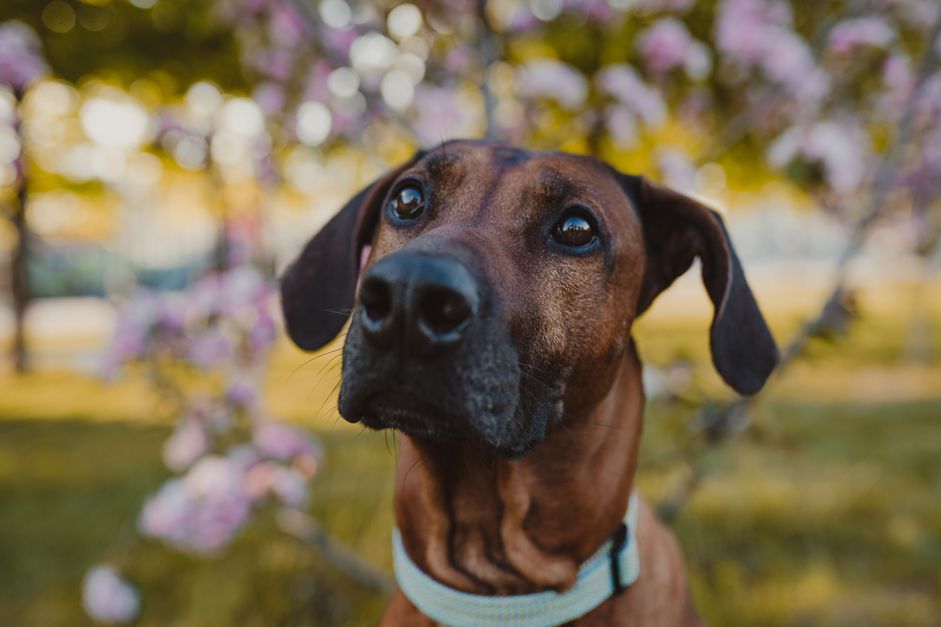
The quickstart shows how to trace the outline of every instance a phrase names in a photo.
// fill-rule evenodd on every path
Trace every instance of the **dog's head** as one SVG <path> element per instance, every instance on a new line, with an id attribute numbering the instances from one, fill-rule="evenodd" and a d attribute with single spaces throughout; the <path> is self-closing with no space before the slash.
<path id="1" fill-rule="evenodd" d="M 345 419 L 375 428 L 396 428 L 416 438 L 435 441 L 469 438 L 501 454 L 519 456 L 541 441 L 549 425 L 581 416 L 605 396 L 629 345 L 632 321 L 699 256 L 703 280 L 715 310 L 711 333 L 712 360 L 724 380 L 743 395 L 759 391 L 778 360 L 776 345 L 758 309 L 720 216 L 692 199 L 638 177 L 622 174 L 592 158 L 559 153 L 535 153 L 496 143 L 457 141 L 418 154 L 359 193 L 312 239 L 282 280 L 282 300 L 289 335 L 300 348 L 316 350 L 335 338 L 353 311 L 344 349 L 339 409 Z"/>

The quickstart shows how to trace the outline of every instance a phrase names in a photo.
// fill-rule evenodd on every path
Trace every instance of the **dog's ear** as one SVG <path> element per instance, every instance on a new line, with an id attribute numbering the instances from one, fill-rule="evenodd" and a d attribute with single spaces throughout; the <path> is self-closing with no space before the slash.
<path id="1" fill-rule="evenodd" d="M 300 348 L 310 351 L 320 348 L 329 342 L 339 333 L 349 316 L 353 305 L 362 250 L 371 241 L 379 216 L 381 206 L 392 184 L 401 172 L 408 168 L 425 154 L 420 151 L 404 164 L 390 171 L 359 192 L 308 242 L 298 258 L 283 275 L 281 283 L 281 301 L 288 335 Z"/>
<path id="2" fill-rule="evenodd" d="M 643 225 L 647 256 L 644 280 L 637 308 L 638 315 L 648 308 L 656 296 L 687 271 L 696 257 L 701 258 L 703 283 L 714 307 L 710 341 L 714 365 L 724 380 L 739 393 L 749 395 L 759 391 L 779 360 L 778 349 L 754 298 L 721 217 L 714 211 L 693 199 L 663 186 L 652 183 L 643 178 L 620 174 L 621 183 L 639 214 Z"/>

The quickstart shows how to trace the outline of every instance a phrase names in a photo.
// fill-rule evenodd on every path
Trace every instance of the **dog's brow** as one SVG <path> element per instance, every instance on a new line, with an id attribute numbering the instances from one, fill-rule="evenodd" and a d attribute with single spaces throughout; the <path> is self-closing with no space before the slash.
<path id="1" fill-rule="evenodd" d="M 550 204 L 555 204 L 560 203 L 569 198 L 576 192 L 576 187 L 569 181 L 564 178 L 556 171 L 552 170 L 541 175 L 536 184 L 536 193 L 541 201 Z"/>
<path id="2" fill-rule="evenodd" d="M 429 157 L 425 162 L 424 166 L 432 178 L 442 178 L 453 172 L 460 162 L 460 158 L 456 154 L 450 153 L 440 152 Z"/>

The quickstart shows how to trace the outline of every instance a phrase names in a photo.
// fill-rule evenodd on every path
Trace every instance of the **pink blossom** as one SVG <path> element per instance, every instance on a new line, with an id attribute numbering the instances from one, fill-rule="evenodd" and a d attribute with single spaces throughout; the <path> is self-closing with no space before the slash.
<path id="1" fill-rule="evenodd" d="M 277 325 L 274 319 L 268 311 L 259 311 L 257 316 L 249 332 L 249 347 L 253 355 L 260 356 L 265 353 L 273 346 L 277 339 Z"/>
<path id="2" fill-rule="evenodd" d="M 915 77 L 909 57 L 901 52 L 889 56 L 883 66 L 882 77 L 885 89 L 882 99 L 882 109 L 891 117 L 897 117 L 912 94 L 915 84 Z"/>
<path id="3" fill-rule="evenodd" d="M 533 99 L 543 98 L 556 100 L 564 108 L 572 110 L 577 109 L 584 101 L 587 95 L 587 84 L 583 76 L 574 68 L 564 63 L 550 59 L 539 59 L 525 64 L 517 70 L 516 85 L 517 92 L 522 98 Z"/>
<path id="4" fill-rule="evenodd" d="M 217 273 L 210 273 L 200 278 L 187 289 L 185 303 L 185 317 L 188 323 L 197 323 L 210 317 L 218 311 L 220 298 L 222 291 L 222 277 Z"/>
<path id="5" fill-rule="evenodd" d="M 308 77 L 303 100 L 308 101 L 326 102 L 329 98 L 328 79 L 334 68 L 327 61 L 319 60 L 313 64 Z"/>
<path id="6" fill-rule="evenodd" d="M 252 498 L 257 501 L 265 497 L 271 491 L 272 483 L 272 478 L 276 464 L 271 462 L 259 462 L 250 467 L 245 474 L 245 485 Z"/>
<path id="7" fill-rule="evenodd" d="M 22 90 L 34 81 L 48 72 L 48 67 L 42 58 L 41 51 L 41 43 L 33 30 L 22 22 L 12 21 L 0 25 L 0 83 L 4 83 L 10 86 L 15 90 Z"/>
<path id="8" fill-rule="evenodd" d="M 290 78 L 293 69 L 294 61 L 291 51 L 283 50 L 270 49 L 255 52 L 249 60 L 249 64 L 264 76 L 277 81 L 284 82 Z"/>
<path id="9" fill-rule="evenodd" d="M 789 25 L 791 19 L 789 9 L 783 3 L 767 0 L 723 0 L 717 7 L 717 15 L 715 25 L 715 38 L 717 47 L 722 51 L 735 57 L 747 66 L 760 64 L 766 56 L 767 48 L 764 38 L 766 32 L 769 28 Z"/>
<path id="10" fill-rule="evenodd" d="M 258 451 L 253 445 L 245 443 L 232 447 L 226 454 L 226 459 L 243 473 L 247 473 L 251 469 L 263 461 Z"/>
<path id="11" fill-rule="evenodd" d="M 155 317 L 156 312 L 151 308 L 150 303 L 145 304 L 139 300 L 132 300 L 127 304 L 118 317 L 112 342 L 111 351 L 118 360 L 122 361 L 137 358 L 143 353 L 151 325 Z"/>
<path id="12" fill-rule="evenodd" d="M 253 94 L 253 98 L 265 113 L 270 116 L 279 114 L 283 111 L 286 103 L 286 94 L 284 88 L 281 84 L 274 82 L 265 82 L 256 87 Z"/>
<path id="13" fill-rule="evenodd" d="M 252 411 L 257 407 L 258 395 L 253 382 L 244 379 L 232 381 L 226 391 L 226 399 L 230 402 L 248 411 Z"/>
<path id="14" fill-rule="evenodd" d="M 669 185 L 681 191 L 691 192 L 695 186 L 696 167 L 686 153 L 680 150 L 672 148 L 664 148 L 657 151 L 657 158 L 658 166 L 663 177 Z"/>
<path id="15" fill-rule="evenodd" d="M 446 52 L 442 64 L 443 68 L 450 73 L 457 74 L 467 71 L 473 61 L 473 51 L 467 46 L 460 45 L 449 48 Z"/>
<path id="16" fill-rule="evenodd" d="M 358 30 L 354 28 L 342 29 L 326 28 L 321 30 L 320 35 L 325 47 L 335 55 L 342 58 L 347 58 L 353 43 L 360 34 Z"/>
<path id="17" fill-rule="evenodd" d="M 860 47 L 867 46 L 883 48 L 893 41 L 896 34 L 894 29 L 883 19 L 879 17 L 870 16 L 845 20 L 836 25 L 830 32 L 828 36 L 828 42 L 831 49 L 840 54 L 848 54 Z"/>
<path id="18" fill-rule="evenodd" d="M 866 157 L 869 153 L 869 146 L 864 131 L 854 124 L 822 121 L 815 124 L 803 139 L 801 151 L 809 160 L 821 162 L 824 166 L 828 181 L 833 189 L 840 193 L 847 193 L 855 189 L 863 180 L 866 173 Z"/>
<path id="19" fill-rule="evenodd" d="M 232 348 L 229 340 L 223 332 L 217 328 L 209 328 L 191 340 L 188 352 L 188 356 L 197 367 L 207 369 L 217 366 L 229 359 L 232 355 Z"/>
<path id="20" fill-rule="evenodd" d="M 308 484 L 304 477 L 294 470 L 277 465 L 273 470 L 271 477 L 271 491 L 283 504 L 289 507 L 299 508 L 305 505 L 309 497 L 309 491 Z"/>
<path id="21" fill-rule="evenodd" d="M 474 116 L 455 88 L 434 86 L 423 83 L 416 87 L 412 111 L 414 115 L 414 126 L 418 140 L 424 146 L 431 146 L 452 138 L 470 136 L 476 129 Z"/>
<path id="22" fill-rule="evenodd" d="M 297 8 L 288 2 L 279 2 L 274 4 L 270 10 L 269 33 L 270 38 L 280 46 L 287 48 L 293 48 L 301 44 L 304 39 L 309 33 L 309 26 L 304 17 Z"/>
<path id="23" fill-rule="evenodd" d="M 718 7 L 715 31 L 716 44 L 719 50 L 728 55 L 746 69 L 760 68 L 770 80 L 787 88 L 790 95 L 807 107 L 812 107 L 824 97 L 829 89 L 829 80 L 825 73 L 819 68 L 807 43 L 790 28 L 792 18 L 789 6 L 776 0 L 723 0 Z"/>
<path id="24" fill-rule="evenodd" d="M 918 105 L 916 108 L 916 116 L 921 122 L 930 124 L 934 122 L 932 118 L 941 115 L 941 73 L 935 73 L 926 80 L 921 86 L 916 96 Z"/>
<path id="25" fill-rule="evenodd" d="M 124 579 L 120 575 L 114 568 L 104 565 L 98 565 L 87 572 L 83 580 L 82 599 L 84 610 L 94 621 L 105 624 L 123 624 L 131 622 L 138 616 L 140 608 L 140 597 L 138 591 Z"/>
<path id="26" fill-rule="evenodd" d="M 253 501 L 258 501 L 270 495 L 277 499 L 283 504 L 289 507 L 301 507 L 306 503 L 309 493 L 307 480 L 313 475 L 306 475 L 292 468 L 288 468 L 276 462 L 268 461 L 262 461 L 251 466 L 245 474 L 244 484 Z"/>
<path id="27" fill-rule="evenodd" d="M 866 134 L 855 122 L 824 120 L 807 127 L 794 127 L 781 134 L 768 148 L 768 160 L 775 167 L 782 168 L 797 158 L 822 165 L 827 181 L 834 191 L 841 193 L 849 193 L 856 189 L 863 181 L 867 172 L 867 165 L 866 161 L 870 148 Z"/>
<path id="28" fill-rule="evenodd" d="M 618 100 L 627 107 L 647 125 L 655 127 L 661 125 L 666 117 L 666 105 L 659 91 L 645 83 L 630 66 L 622 64 L 607 65 L 599 71 L 595 78 L 597 84 L 600 90 Z"/>
<path id="29" fill-rule="evenodd" d="M 792 31 L 784 29 L 770 29 L 765 32 L 766 53 L 762 65 L 769 78 L 789 88 L 798 99 L 818 100 L 824 96 L 829 86 L 829 78 L 818 68 L 807 43 Z"/>
<path id="30" fill-rule="evenodd" d="M 667 17 L 657 21 L 641 33 L 638 37 L 637 43 L 651 73 L 657 75 L 666 73 L 675 68 L 684 66 L 693 49 L 695 42 L 682 22 L 672 17 Z"/>
<path id="31" fill-rule="evenodd" d="M 171 436 L 164 443 L 162 452 L 164 461 L 168 468 L 175 471 L 181 471 L 188 467 L 207 451 L 209 447 L 209 439 L 204 429 L 197 421 L 187 420 L 178 425 Z"/>
<path id="32" fill-rule="evenodd" d="M 253 441 L 260 452 L 267 457 L 280 460 L 288 460 L 301 455 L 310 455 L 316 458 L 321 457 L 321 451 L 317 442 L 307 434 L 296 428 L 280 423 L 272 421 L 263 421 L 254 429 Z"/>
<path id="33" fill-rule="evenodd" d="M 635 146 L 637 141 L 637 130 L 636 119 L 631 109 L 623 105 L 614 105 L 606 108 L 605 118 L 608 131 L 611 137 L 616 144 L 623 149 L 629 149 Z"/>
<path id="34" fill-rule="evenodd" d="M 506 29 L 511 32 L 522 33 L 528 32 L 538 27 L 540 23 L 538 20 L 524 3 L 515 3 L 506 25 Z"/>
<path id="35" fill-rule="evenodd" d="M 199 553 L 213 552 L 228 543 L 247 520 L 251 510 L 252 498 L 244 484 L 245 469 L 228 457 L 206 456 L 192 467 L 184 477 L 167 481 L 156 494 L 149 498 L 142 509 L 138 524 L 142 533 L 162 540 L 175 547 Z"/>
<path id="36" fill-rule="evenodd" d="M 221 312 L 227 311 L 232 312 L 241 307 L 249 306 L 253 308 L 264 302 L 273 291 L 271 285 L 257 269 L 250 265 L 244 265 L 231 269 L 222 276 L 221 292 L 222 302 Z"/>

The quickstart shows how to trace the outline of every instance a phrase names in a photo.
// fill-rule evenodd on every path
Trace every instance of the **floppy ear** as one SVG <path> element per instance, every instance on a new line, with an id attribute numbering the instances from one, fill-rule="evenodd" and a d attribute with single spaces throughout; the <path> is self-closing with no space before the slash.
<path id="1" fill-rule="evenodd" d="M 648 308 L 656 296 L 689 269 L 695 257 L 701 258 L 703 282 L 714 307 L 710 341 L 714 365 L 724 380 L 739 393 L 749 395 L 759 391 L 779 360 L 778 349 L 748 285 L 740 263 L 721 218 L 716 212 L 689 197 L 640 177 L 621 174 L 621 182 L 636 208 L 643 224 L 647 255 L 645 275 L 637 309 L 638 315 Z"/>
<path id="2" fill-rule="evenodd" d="M 350 314 L 354 301 L 361 251 L 370 242 L 379 218 L 379 210 L 392 184 L 400 173 L 417 161 L 425 153 L 419 152 L 406 163 L 390 171 L 355 195 L 306 245 L 298 258 L 283 275 L 281 283 L 282 308 L 288 335 L 302 349 L 311 351 L 326 345 L 339 333 Z"/>

